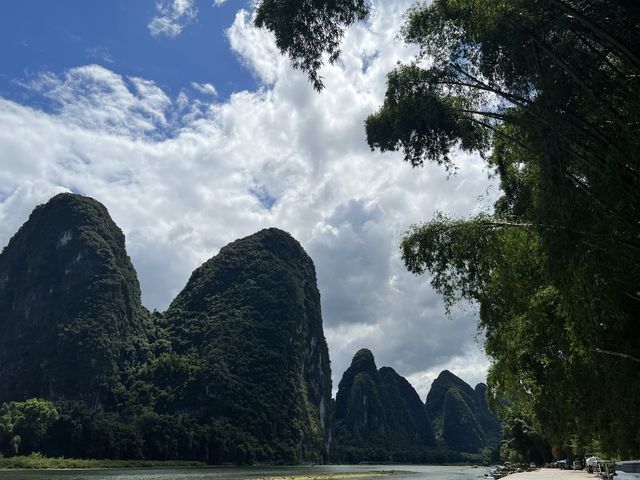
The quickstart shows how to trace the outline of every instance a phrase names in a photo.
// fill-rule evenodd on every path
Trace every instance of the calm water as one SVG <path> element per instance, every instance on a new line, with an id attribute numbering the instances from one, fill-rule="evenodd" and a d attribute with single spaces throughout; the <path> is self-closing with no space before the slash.
<path id="1" fill-rule="evenodd" d="M 382 466 L 368 465 L 341 465 L 337 466 L 270 467 L 238 468 L 216 467 L 200 468 L 154 469 L 112 469 L 90 470 L 40 471 L 22 471 L 0 470 L 0 480 L 156 480 L 256 480 L 264 476 L 307 475 L 321 473 L 350 472 L 364 472 L 378 470 L 394 470 L 403 474 L 397 474 L 392 477 L 378 477 L 402 480 L 475 480 L 484 474 L 485 468 L 458 467 L 386 465 Z"/>

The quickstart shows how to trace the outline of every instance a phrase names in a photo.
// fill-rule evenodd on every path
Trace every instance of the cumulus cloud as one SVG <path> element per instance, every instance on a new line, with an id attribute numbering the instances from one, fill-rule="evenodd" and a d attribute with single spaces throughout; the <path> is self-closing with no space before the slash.
<path id="1" fill-rule="evenodd" d="M 240 10 L 236 15 L 234 23 L 227 31 L 227 36 L 234 51 L 239 55 L 241 60 L 263 84 L 273 84 L 281 75 L 288 65 L 286 58 L 280 55 L 275 43 L 274 37 L 270 32 L 253 28 L 251 14 L 245 10 Z"/>
<path id="2" fill-rule="evenodd" d="M 64 190 L 76 191 L 100 199 L 127 236 L 127 248 L 140 277 L 145 306 L 163 310 L 186 282 L 192 270 L 232 240 L 273 225 L 293 233 L 315 261 L 335 386 L 358 348 L 371 347 L 379 366 L 389 365 L 415 382 L 423 397 L 430 381 L 445 367 L 472 383 L 481 380 L 486 371 L 486 359 L 474 341 L 476 327 L 472 309 L 445 317 L 441 299 L 428 287 L 427 277 L 416 277 L 405 271 L 397 246 L 407 226 L 429 219 L 436 210 L 453 215 L 467 215 L 488 207 L 493 193 L 479 157 L 458 154 L 459 174 L 449 179 L 441 168 L 431 165 L 416 171 L 402 162 L 400 154 L 371 152 L 365 142 L 363 120 L 381 104 L 386 75 L 398 59 L 409 59 L 413 52 L 396 38 L 403 12 L 412 0 L 374 3 L 371 21 L 353 26 L 346 34 L 341 62 L 323 69 L 326 88 L 320 95 L 278 53 L 271 35 L 252 26 L 249 12 L 240 12 L 228 32 L 230 45 L 263 84 L 257 91 L 236 92 L 225 102 L 193 100 L 184 91 L 173 101 L 151 80 L 125 77 L 97 65 L 74 68 L 60 74 L 43 74 L 28 86 L 57 107 L 49 113 L 0 98 L 0 245 L 5 245 L 35 205 Z"/>
<path id="3" fill-rule="evenodd" d="M 183 29 L 197 19 L 197 8 L 194 3 L 194 0 L 161 0 L 156 5 L 157 15 L 153 17 L 148 26 L 151 35 L 156 37 L 161 36 L 174 38 L 182 33 Z"/>
<path id="4" fill-rule="evenodd" d="M 135 77 L 126 78 L 99 65 L 88 65 L 69 69 L 61 75 L 46 72 L 39 75 L 24 86 L 40 94 L 50 101 L 59 118 L 69 124 L 92 130 L 100 130 L 128 135 L 141 136 L 167 125 L 165 112 L 172 102 L 166 94 L 151 81 Z"/>
<path id="5" fill-rule="evenodd" d="M 192 88 L 202 94 L 207 95 L 214 96 L 214 97 L 218 95 L 218 93 L 216 89 L 212 84 L 208 83 L 202 83 L 192 82 L 191 84 Z"/>
<path id="6" fill-rule="evenodd" d="M 443 370 L 446 369 L 463 379 L 473 387 L 480 383 L 486 383 L 486 374 L 489 367 L 489 362 L 484 354 L 481 345 L 477 344 L 468 348 L 461 354 L 448 357 L 440 363 L 436 363 L 432 365 L 427 369 L 412 374 L 408 376 L 408 380 L 414 387 L 422 398 L 426 398 L 432 383 Z"/>

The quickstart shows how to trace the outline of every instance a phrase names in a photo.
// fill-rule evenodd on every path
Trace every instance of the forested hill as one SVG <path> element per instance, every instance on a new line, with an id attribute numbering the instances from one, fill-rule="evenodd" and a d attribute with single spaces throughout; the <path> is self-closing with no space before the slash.
<path id="1" fill-rule="evenodd" d="M 335 436 L 337 457 L 350 462 L 363 461 L 383 461 L 394 458 L 401 452 L 413 452 L 425 447 L 435 447 L 436 442 L 423 405 L 415 391 L 408 382 L 393 370 L 387 367 L 378 370 L 372 352 L 366 349 L 361 349 L 354 356 L 351 365 L 345 372 L 340 382 L 335 405 L 335 419 L 336 431 Z"/>
<path id="2" fill-rule="evenodd" d="M 201 460 L 209 463 L 318 462 L 327 459 L 331 435 L 331 374 L 313 262 L 294 238 L 279 229 L 268 229 L 231 243 L 196 271 L 166 313 L 150 313 L 141 306 L 138 279 L 125 250 L 124 236 L 111 219 L 105 207 L 93 199 L 73 194 L 60 194 L 36 209 L 0 255 L 0 402 L 0 452 L 3 456 L 39 451 L 47 455 L 102 458 L 131 458 Z"/>
<path id="3" fill-rule="evenodd" d="M 445 370 L 433 383 L 425 405 L 407 380 L 388 367 L 377 368 L 372 352 L 364 348 L 357 352 L 340 382 L 335 405 L 335 444 L 334 458 L 349 462 L 369 461 L 422 462 L 468 461 L 475 462 L 489 461 L 496 453 L 501 434 L 499 422 L 488 410 L 484 396 L 485 390 L 481 383 L 475 390 L 459 378 Z"/>
<path id="4" fill-rule="evenodd" d="M 501 435 L 500 424 L 497 418 L 489 412 L 486 401 L 486 385 L 478 384 L 475 389 L 446 369 L 434 380 L 426 400 L 426 410 L 432 422 L 436 436 L 443 441 L 451 448 L 456 450 L 472 452 L 485 447 L 497 448 Z"/>
<path id="5" fill-rule="evenodd" d="M 52 198 L 47 204 L 38 206 L 4 249 L 0 257 L 0 402 L 36 397 L 58 400 L 70 398 L 84 401 L 93 408 L 111 408 L 120 401 L 123 389 L 123 374 L 128 369 L 135 368 L 146 354 L 149 313 L 141 306 L 139 286 L 135 271 L 125 251 L 124 235 L 113 222 L 104 206 L 90 198 L 69 194 L 61 194 Z"/>
<path id="6" fill-rule="evenodd" d="M 400 461 L 404 462 L 489 461 L 486 447 L 496 447 L 497 425 L 485 406 L 483 388 L 473 389 L 447 371 L 436 380 L 425 406 L 409 382 L 389 367 L 377 368 L 370 350 L 358 351 L 341 380 L 335 403 L 331 398 L 331 376 L 329 355 L 323 329 L 314 263 L 297 241 L 286 232 L 272 228 L 232 242 L 196 270 L 165 313 L 149 312 L 141 305 L 138 278 L 125 250 L 124 236 L 111 219 L 105 207 L 93 199 L 73 194 L 62 194 L 37 207 L 0 255 L 0 402 L 0 455 L 39 453 L 52 456 L 162 460 L 196 460 L 211 463 L 289 463 L 333 461 Z"/>
<path id="7" fill-rule="evenodd" d="M 186 287 L 173 302 L 166 314 L 168 337 L 177 356 L 197 359 L 201 395 L 178 397 L 171 410 L 187 411 L 202 419 L 223 418 L 250 435 L 264 448 L 265 460 L 285 459 L 291 462 L 320 461 L 327 455 L 330 431 L 331 377 L 327 345 L 323 334 L 319 295 L 313 263 L 297 241 L 284 231 L 271 228 L 231 243 L 193 273 Z"/>

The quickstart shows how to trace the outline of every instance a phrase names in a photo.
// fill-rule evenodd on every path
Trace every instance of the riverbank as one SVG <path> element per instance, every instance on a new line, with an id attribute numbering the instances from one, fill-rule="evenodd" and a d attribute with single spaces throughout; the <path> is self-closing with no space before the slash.
<path id="1" fill-rule="evenodd" d="M 304 475 L 269 476 L 256 478 L 256 480 L 318 480 L 357 479 L 392 476 L 398 474 L 405 474 L 408 472 L 384 471 L 367 471 L 369 472 L 335 473 L 328 473 Z"/>
<path id="2" fill-rule="evenodd" d="M 5 480 L 172 480 L 178 478 L 184 480 L 357 480 L 399 479 L 406 480 L 477 480 L 482 477 L 484 470 L 471 467 L 458 467 L 403 465 L 310 465 L 311 466 L 233 467 L 219 466 L 215 467 L 111 469 L 71 470 L 0 470 L 0 479 Z"/>
<path id="3" fill-rule="evenodd" d="M 578 470 L 578 471 L 543 468 L 541 469 L 513 474 L 508 476 L 509 480 L 582 480 L 589 479 L 594 480 L 596 477 L 587 473 L 583 470 Z"/>
<path id="4" fill-rule="evenodd" d="M 109 469 L 132 468 L 148 468 L 203 467 L 207 465 L 205 463 L 193 461 L 158 461 L 136 460 L 91 459 L 77 459 L 57 457 L 46 457 L 39 454 L 32 454 L 28 456 L 21 456 L 0 458 L 0 469 L 32 469 L 36 470 L 43 469 L 50 469 L 54 470 L 63 469 Z"/>

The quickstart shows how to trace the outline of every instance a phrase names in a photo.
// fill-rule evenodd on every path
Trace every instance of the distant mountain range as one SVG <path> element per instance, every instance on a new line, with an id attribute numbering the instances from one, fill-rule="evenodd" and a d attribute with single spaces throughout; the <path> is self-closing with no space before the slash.
<path id="1" fill-rule="evenodd" d="M 425 405 L 407 380 L 388 367 L 377 368 L 373 354 L 366 348 L 356 353 L 350 366 L 344 374 L 340 383 L 335 403 L 335 457 L 350 462 L 367 460 L 376 461 L 397 461 L 436 462 L 445 458 L 452 460 L 459 458 L 451 452 L 477 453 L 485 449 L 497 449 L 500 438 L 500 423 L 488 410 L 485 398 L 486 385 L 480 383 L 475 390 L 449 371 L 444 370 L 433 383 Z"/>
<path id="2" fill-rule="evenodd" d="M 286 232 L 271 228 L 231 243 L 193 272 L 187 284 L 164 313 L 150 312 L 141 305 L 138 279 L 125 249 L 124 235 L 110 217 L 105 207 L 95 200 L 75 194 L 60 194 L 37 208 L 0 254 L 0 402 L 7 402 L 0 412 L 0 453 L 8 455 L 33 451 L 66 456 L 200 460 L 212 463 L 359 461 L 365 460 L 448 461 L 460 452 L 476 455 L 499 444 L 500 425 L 487 408 L 483 383 L 474 389 L 446 370 L 435 380 L 425 405 L 407 380 L 388 367 L 377 368 L 371 351 L 359 350 L 341 380 L 335 402 L 331 398 L 331 376 L 329 356 L 323 330 L 314 265 L 299 243 Z M 14 419 L 18 410 L 28 417 L 22 424 Z M 27 403 L 33 397 L 44 401 Z"/>

